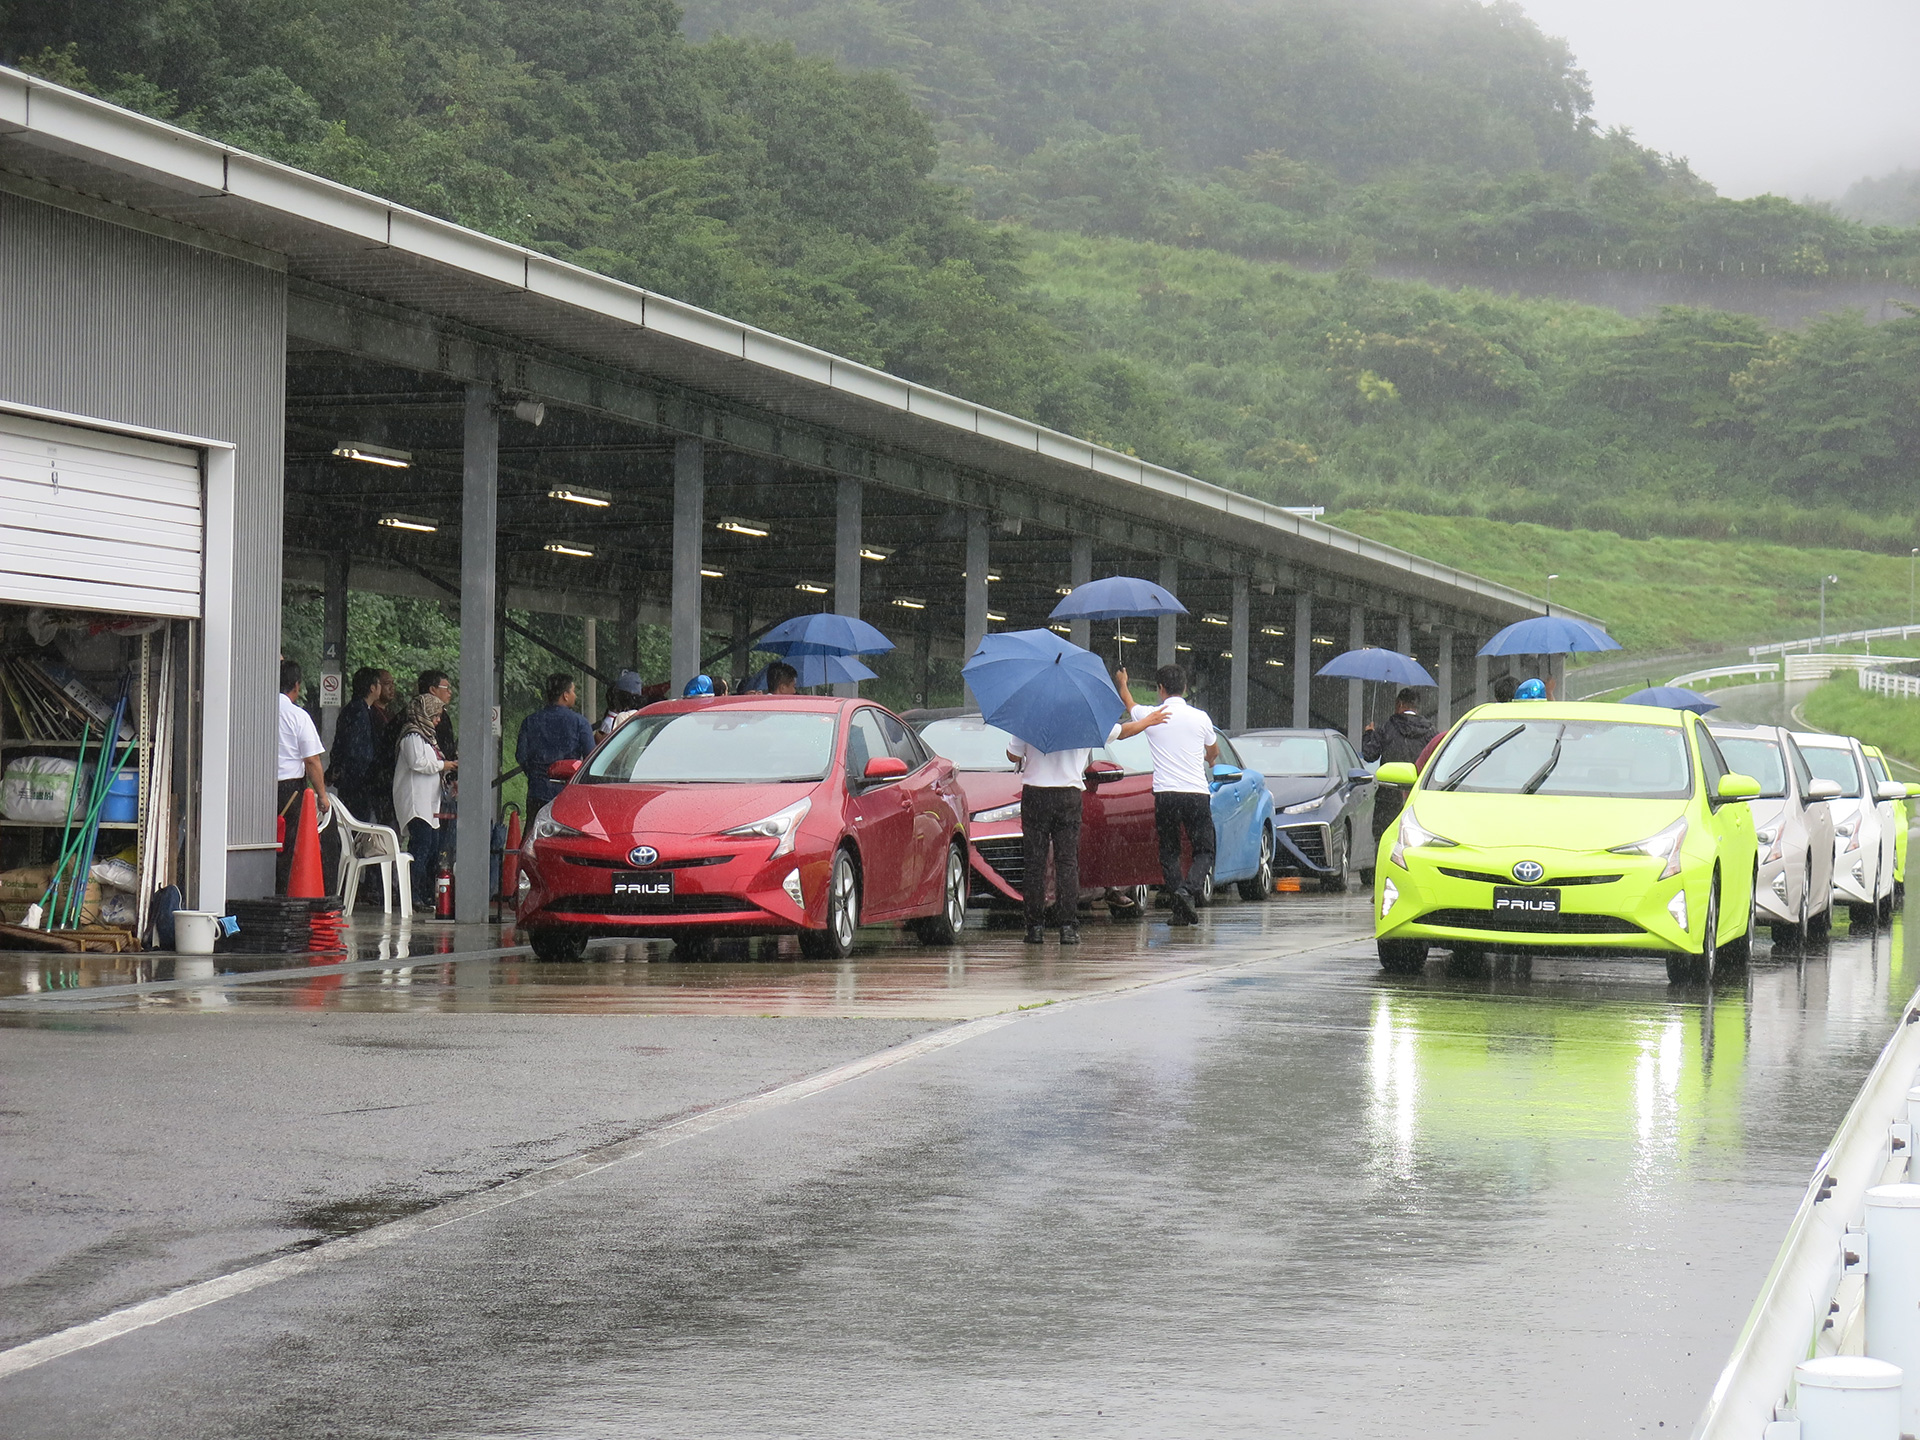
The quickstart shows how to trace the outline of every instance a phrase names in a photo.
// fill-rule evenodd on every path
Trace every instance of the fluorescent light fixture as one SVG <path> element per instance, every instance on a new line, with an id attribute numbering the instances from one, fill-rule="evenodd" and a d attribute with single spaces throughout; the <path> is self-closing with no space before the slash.
<path id="1" fill-rule="evenodd" d="M 716 530 L 757 538 L 767 538 L 770 534 L 770 527 L 767 523 L 738 517 L 724 517 L 716 523 Z"/>
<path id="2" fill-rule="evenodd" d="M 1065 635 L 1071 635 L 1071 625 L 1060 623 L 1056 623 L 1049 626 L 1048 628 L 1057 633 Z"/>
<path id="3" fill-rule="evenodd" d="M 1070 596 L 1073 592 L 1073 587 L 1066 585 L 1055 586 L 1055 594 L 1063 597 Z"/>
<path id="4" fill-rule="evenodd" d="M 987 583 L 994 583 L 999 582 L 1002 578 L 1000 573 L 989 571 L 986 576 Z M 963 579 L 967 578 L 967 574 L 963 570 L 962 575 Z"/>
<path id="5" fill-rule="evenodd" d="M 1190 652 L 1192 648 L 1190 644 L 1182 644 L 1176 643 L 1175 648 L 1177 652 Z"/>
<path id="6" fill-rule="evenodd" d="M 546 552 L 581 558 L 592 558 L 595 552 L 590 548 L 568 543 L 555 541 L 547 543 L 543 548 Z"/>
<path id="7" fill-rule="evenodd" d="M 822 595 L 829 593 L 829 587 L 817 584 L 810 581 L 797 582 L 794 588 L 803 593 Z"/>
<path id="8" fill-rule="evenodd" d="M 863 545 L 859 551 L 860 559 L 875 562 L 883 562 L 890 558 L 894 551 L 894 547 L 886 547 Z"/>
<path id="9" fill-rule="evenodd" d="M 599 508 L 605 508 L 611 505 L 612 497 L 610 492 L 575 486 L 561 486 L 548 490 L 548 498 Z"/>
<path id="10" fill-rule="evenodd" d="M 706 567 L 702 567 L 700 571 L 701 576 L 705 578 L 723 578 L 725 572 L 719 569 Z"/>
<path id="11" fill-rule="evenodd" d="M 1118 643 L 1125 644 L 1132 644 L 1137 643 L 1137 636 L 1126 634 L 1119 634 L 1116 638 Z"/>
<path id="12" fill-rule="evenodd" d="M 1264 662 L 1267 666 L 1275 668 L 1284 668 L 1286 662 L 1282 660 L 1273 658 L 1269 658 Z"/>
<path id="13" fill-rule="evenodd" d="M 1312 643 L 1316 645 L 1331 646 L 1336 642 L 1330 637 L 1314 637 Z"/>
<path id="14" fill-rule="evenodd" d="M 1201 619 L 1203 623 L 1220 626 L 1226 626 L 1230 623 L 1227 617 L 1214 613 L 1209 612 L 1202 615 Z"/>
<path id="15" fill-rule="evenodd" d="M 996 612 L 989 610 L 987 613 L 987 618 L 990 622 L 997 623 L 1003 623 L 1008 619 L 1005 614 Z"/>
<path id="16" fill-rule="evenodd" d="M 1287 633 L 1284 628 L 1272 626 L 1262 626 L 1260 632 L 1263 636 L 1274 637 L 1284 637 Z"/>
<path id="17" fill-rule="evenodd" d="M 408 468 L 411 464 L 411 452 L 377 445 L 366 442 L 339 442 L 332 450 L 332 456 L 395 468 Z"/>
<path id="18" fill-rule="evenodd" d="M 394 513 L 382 516 L 377 523 L 384 527 L 422 533 L 436 533 L 439 527 L 437 521 L 429 517 Z"/>
<path id="19" fill-rule="evenodd" d="M 914 598 L 905 596 L 895 596 L 890 603 L 896 607 L 911 610 L 925 610 L 927 602 L 923 599 Z"/>
<path id="20" fill-rule="evenodd" d="M 1229 660 L 1233 659 L 1233 652 L 1229 650 L 1224 650 L 1219 653 L 1219 658 L 1227 659 Z"/>

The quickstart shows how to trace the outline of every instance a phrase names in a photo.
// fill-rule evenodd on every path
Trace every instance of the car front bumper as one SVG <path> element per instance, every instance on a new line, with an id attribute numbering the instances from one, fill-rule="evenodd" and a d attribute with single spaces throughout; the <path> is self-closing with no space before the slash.
<path id="1" fill-rule="evenodd" d="M 831 851 L 772 856 L 776 841 L 760 838 L 687 837 L 683 843 L 659 842 L 660 858 L 650 867 L 633 866 L 613 847 L 590 839 L 569 837 L 535 842 L 521 864 L 530 885 L 516 920 L 519 928 L 566 927 L 601 936 L 668 934 L 690 931 L 729 933 L 789 932 L 824 925 L 825 897 L 831 863 Z M 643 870 L 672 872 L 676 880 L 672 900 L 643 902 L 612 894 L 617 872 Z M 802 894 L 798 904 L 789 891 L 790 878 Z"/>

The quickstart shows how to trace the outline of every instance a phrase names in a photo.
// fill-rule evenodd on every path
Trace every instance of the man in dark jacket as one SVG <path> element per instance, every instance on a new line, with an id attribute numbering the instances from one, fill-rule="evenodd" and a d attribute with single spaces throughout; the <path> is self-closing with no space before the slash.
<path id="1" fill-rule="evenodd" d="M 328 782 L 356 819 L 369 823 L 377 818 L 375 791 L 386 788 L 390 775 L 377 777 L 379 754 L 384 728 L 379 722 L 372 703 L 379 686 L 379 670 L 365 666 L 354 673 L 351 684 L 352 697 L 338 717 L 329 757 Z"/>
<path id="2" fill-rule="evenodd" d="M 1362 754 L 1368 762 L 1414 764 L 1436 732 L 1436 724 L 1418 711 L 1419 692 L 1412 688 L 1402 688 L 1396 698 L 1396 710 L 1380 729 L 1368 724 L 1363 735 Z M 1372 827 L 1376 843 L 1397 819 L 1406 801 L 1407 792 L 1398 786 L 1376 785 Z"/>
<path id="3" fill-rule="evenodd" d="M 548 767 L 560 760 L 586 758 L 596 743 L 591 724 L 573 708 L 578 695 L 572 677 L 558 673 L 547 676 L 544 688 L 545 707 L 527 716 L 520 726 L 516 746 L 516 761 L 525 771 L 528 815 L 535 815 L 558 794 L 563 785 L 548 778 Z"/>

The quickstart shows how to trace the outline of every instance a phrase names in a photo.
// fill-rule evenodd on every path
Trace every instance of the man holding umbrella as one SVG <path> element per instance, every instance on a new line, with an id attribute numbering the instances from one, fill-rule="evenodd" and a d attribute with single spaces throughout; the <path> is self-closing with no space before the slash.
<path id="1" fill-rule="evenodd" d="M 1396 762 L 1417 763 L 1428 744 L 1436 735 L 1436 723 L 1419 712 L 1419 691 L 1409 685 L 1398 690 L 1395 710 L 1380 729 L 1367 724 L 1362 739 L 1362 756 L 1369 762 L 1392 763 Z M 1398 817 L 1406 802 L 1407 792 L 1398 786 L 1377 785 L 1375 792 L 1372 826 L 1375 845 Z"/>

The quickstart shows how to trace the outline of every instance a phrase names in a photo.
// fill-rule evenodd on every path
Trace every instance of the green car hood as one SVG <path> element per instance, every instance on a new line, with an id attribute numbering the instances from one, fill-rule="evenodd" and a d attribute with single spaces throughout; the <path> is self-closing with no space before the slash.
<path id="1" fill-rule="evenodd" d="M 1422 827 L 1466 847 L 1502 849 L 1520 847 L 1592 852 L 1638 842 L 1659 832 L 1688 810 L 1689 801 L 1674 799 L 1630 799 L 1607 797 L 1519 795 L 1415 791 L 1410 805 Z"/>

